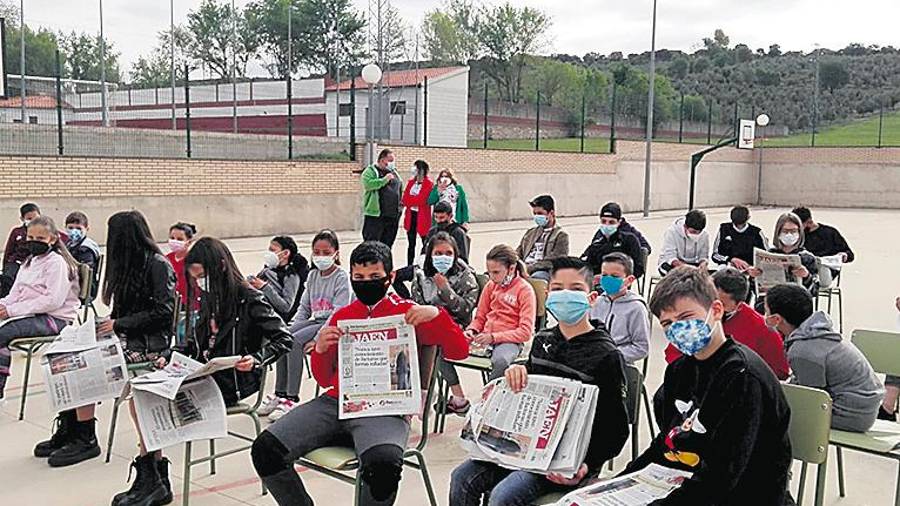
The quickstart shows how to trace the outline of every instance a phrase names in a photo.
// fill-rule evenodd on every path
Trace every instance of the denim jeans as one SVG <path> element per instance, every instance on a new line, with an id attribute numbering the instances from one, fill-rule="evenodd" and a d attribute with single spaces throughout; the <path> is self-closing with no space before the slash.
<path id="1" fill-rule="evenodd" d="M 452 471 L 450 489 L 450 504 L 454 506 L 481 506 L 482 495 L 488 495 L 487 506 L 529 506 L 536 499 L 548 493 L 563 491 L 572 488 L 556 484 L 548 480 L 545 476 L 524 471 L 509 470 L 492 463 L 473 460 L 467 460 Z"/>

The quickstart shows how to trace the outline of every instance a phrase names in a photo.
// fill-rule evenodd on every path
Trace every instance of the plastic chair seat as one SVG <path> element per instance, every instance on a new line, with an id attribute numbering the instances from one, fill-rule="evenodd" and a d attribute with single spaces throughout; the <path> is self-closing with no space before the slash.
<path id="1" fill-rule="evenodd" d="M 492 363 L 489 357 L 470 356 L 465 359 L 457 361 L 447 361 L 453 364 L 463 367 L 481 370 L 485 370 L 490 371 L 492 367 Z"/>
<path id="2" fill-rule="evenodd" d="M 58 336 L 57 334 L 52 336 L 46 336 L 24 337 L 14 339 L 10 342 L 8 347 L 11 349 L 15 349 L 18 351 L 27 352 L 26 347 L 30 347 L 36 345 L 40 345 L 52 343 Z"/>
<path id="3" fill-rule="evenodd" d="M 352 470 L 358 468 L 358 459 L 354 449 L 349 447 L 333 446 L 319 448 L 310 452 L 303 456 L 303 459 L 324 467 L 337 471 Z"/>
<path id="4" fill-rule="evenodd" d="M 250 404 L 243 402 L 238 402 L 236 405 L 226 407 L 226 415 L 248 414 L 255 411 L 254 406 Z"/>
<path id="5" fill-rule="evenodd" d="M 896 451 L 900 440 L 900 424 L 888 421 L 878 420 L 870 431 L 863 433 L 859 433 L 836 430 L 831 430 L 830 437 L 830 443 L 851 449 L 891 456 L 900 460 L 900 452 Z"/>

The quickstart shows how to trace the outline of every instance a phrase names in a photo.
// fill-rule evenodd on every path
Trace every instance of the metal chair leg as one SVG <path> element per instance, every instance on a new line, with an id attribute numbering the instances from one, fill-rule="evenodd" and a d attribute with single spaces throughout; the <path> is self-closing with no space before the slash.
<path id="1" fill-rule="evenodd" d="M 839 494 L 841 498 L 846 497 L 844 477 L 843 457 L 842 448 L 836 445 L 838 476 Z"/>
<path id="2" fill-rule="evenodd" d="M 214 439 L 209 439 L 209 456 L 211 457 L 210 461 L 210 475 L 216 475 L 215 441 Z"/>
<path id="3" fill-rule="evenodd" d="M 119 398 L 116 398 L 113 404 L 110 424 L 107 441 L 107 447 L 105 463 L 110 463 L 111 453 L 113 445 L 117 422 L 118 413 L 120 405 Z"/>
<path id="4" fill-rule="evenodd" d="M 182 498 L 182 506 L 189 506 L 190 483 L 191 477 L 191 458 L 192 442 L 188 440 L 185 444 L 184 455 L 183 487 Z"/>
<path id="5" fill-rule="evenodd" d="M 842 291 L 838 291 L 836 294 L 837 298 L 837 303 L 839 315 L 839 332 L 843 333 L 843 310 Z"/>
<path id="6" fill-rule="evenodd" d="M 807 470 L 808 464 L 802 461 L 801 466 L 800 478 L 798 492 L 796 500 L 796 506 L 802 506 L 804 498 L 806 480 L 807 476 Z"/>
<path id="7" fill-rule="evenodd" d="M 19 421 L 24 419 L 25 408 L 28 391 L 29 380 L 32 361 L 35 349 L 35 344 L 30 344 L 26 353 L 26 362 L 20 404 Z"/>
<path id="8" fill-rule="evenodd" d="M 260 420 L 258 416 L 255 412 L 250 412 L 252 413 L 248 413 L 254 424 L 255 435 L 256 435 L 257 440 L 262 431 Z M 261 486 L 262 492 L 261 492 L 263 496 L 267 495 L 267 489 L 265 483 L 261 481 Z"/>
<path id="9" fill-rule="evenodd" d="M 427 465 L 424 456 L 418 452 L 414 453 L 419 465 L 431 506 L 438 506 L 435 494 L 427 467 Z"/>
<path id="10" fill-rule="evenodd" d="M 824 506 L 824 499 L 826 482 L 827 468 L 827 461 L 817 466 L 817 470 L 816 485 L 814 506 Z"/>
<path id="11" fill-rule="evenodd" d="M 900 506 L 900 468 L 898 468 L 898 474 L 896 482 L 895 499 L 895 506 Z"/>
<path id="12" fill-rule="evenodd" d="M 639 454 L 639 432 L 638 427 L 639 423 L 639 419 L 636 419 L 632 425 L 631 423 L 631 437 L 632 441 L 631 444 L 632 454 L 631 458 L 633 462 Z"/>
<path id="13" fill-rule="evenodd" d="M 652 407 L 647 390 L 645 385 L 642 385 L 642 394 L 645 406 L 646 416 L 648 424 L 650 439 L 651 441 L 655 436 L 656 429 L 654 425 L 653 416 L 653 412 Z"/>

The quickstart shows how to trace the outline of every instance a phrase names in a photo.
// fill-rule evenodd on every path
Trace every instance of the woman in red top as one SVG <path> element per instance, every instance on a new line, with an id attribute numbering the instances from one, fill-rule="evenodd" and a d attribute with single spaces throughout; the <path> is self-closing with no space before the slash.
<path id="1" fill-rule="evenodd" d="M 404 225 L 408 238 L 407 264 L 411 266 L 416 257 L 416 237 L 425 238 L 432 224 L 431 207 L 427 202 L 434 185 L 433 181 L 427 176 L 429 168 L 428 164 L 423 160 L 417 160 L 414 164 L 412 176 L 407 183 L 406 188 L 402 197 L 401 204 L 406 208 Z"/>
<path id="2" fill-rule="evenodd" d="M 187 291 L 184 261 L 197 230 L 195 225 L 183 222 L 178 222 L 170 227 L 168 244 L 170 252 L 165 256 L 171 264 L 176 274 L 176 293 L 180 296 L 182 304 L 185 305 L 187 301 Z M 193 309 L 198 309 L 198 306 Z"/>

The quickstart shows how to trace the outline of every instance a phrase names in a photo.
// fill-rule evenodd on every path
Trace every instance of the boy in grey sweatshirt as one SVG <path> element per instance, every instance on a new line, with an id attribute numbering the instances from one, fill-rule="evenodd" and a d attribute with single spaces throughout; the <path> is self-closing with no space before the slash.
<path id="1" fill-rule="evenodd" d="M 785 284 L 769 289 L 765 300 L 767 325 L 773 326 L 785 337 L 786 354 L 792 370 L 791 383 L 826 390 L 833 399 L 832 428 L 845 431 L 864 432 L 870 429 L 874 423 L 885 392 L 872 367 L 863 355 L 853 344 L 843 341 L 841 335 L 833 330 L 833 324 L 828 315 L 822 311 L 813 312 L 812 296 L 801 285 Z"/>
<path id="2" fill-rule="evenodd" d="M 600 282 L 601 293 L 591 310 L 590 317 L 604 324 L 627 363 L 635 363 L 647 357 L 649 350 L 650 324 L 647 305 L 643 298 L 629 289 L 635 278 L 633 274 L 633 260 L 623 253 L 615 252 L 606 255 L 602 260 Z"/>

